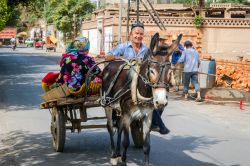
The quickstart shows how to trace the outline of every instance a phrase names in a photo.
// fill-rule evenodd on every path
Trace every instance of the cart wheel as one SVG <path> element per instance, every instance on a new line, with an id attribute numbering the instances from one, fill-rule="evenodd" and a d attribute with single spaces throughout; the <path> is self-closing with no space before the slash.
<path id="1" fill-rule="evenodd" d="M 58 107 L 53 107 L 52 111 L 51 128 L 52 139 L 53 147 L 56 152 L 62 152 L 64 148 L 65 140 L 66 131 L 65 126 L 65 119 L 64 114 L 62 109 Z"/>
<path id="2" fill-rule="evenodd" d="M 131 133 L 134 144 L 136 148 L 142 148 L 143 146 L 143 133 L 142 122 L 138 121 L 133 121 L 135 122 L 132 122 L 130 126 L 131 130 Z"/>

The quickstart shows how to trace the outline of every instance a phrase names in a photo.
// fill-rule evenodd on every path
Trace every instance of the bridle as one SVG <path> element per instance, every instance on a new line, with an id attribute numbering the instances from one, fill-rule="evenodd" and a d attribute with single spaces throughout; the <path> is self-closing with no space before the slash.
<path id="1" fill-rule="evenodd" d="M 171 63 L 169 62 L 161 62 L 151 59 L 153 58 L 148 58 L 148 62 L 146 70 L 146 76 L 150 83 L 150 86 L 153 88 L 167 88 L 168 90 L 169 86 L 169 81 L 167 83 L 163 81 L 160 81 L 163 75 L 164 72 L 165 74 L 165 71 L 170 69 L 171 67 Z M 154 83 L 151 82 L 149 78 L 149 71 L 150 63 L 154 63 L 158 65 L 160 69 L 159 74 L 158 80 Z M 171 79 L 167 79 L 169 80 Z"/>
<path id="2" fill-rule="evenodd" d="M 170 78 L 168 78 L 168 82 L 162 82 L 160 81 L 162 77 L 166 70 L 170 70 L 171 66 L 171 63 L 169 62 L 160 62 L 156 60 L 153 59 L 152 56 L 157 56 L 157 55 L 161 56 L 165 56 L 167 53 L 167 51 L 166 50 L 162 51 L 163 50 L 158 50 L 155 52 L 154 53 L 151 49 L 150 52 L 151 56 L 149 56 L 146 60 L 145 58 L 145 63 L 147 63 L 146 70 L 146 72 L 144 80 L 142 79 L 144 82 L 146 84 L 152 87 L 153 88 L 166 88 L 168 91 L 170 86 L 169 80 L 170 82 Z M 160 69 L 159 74 L 158 80 L 154 83 L 151 82 L 149 78 L 149 72 L 150 64 L 153 63 L 154 63 L 158 65 Z M 145 81 L 146 80 L 148 81 Z"/>

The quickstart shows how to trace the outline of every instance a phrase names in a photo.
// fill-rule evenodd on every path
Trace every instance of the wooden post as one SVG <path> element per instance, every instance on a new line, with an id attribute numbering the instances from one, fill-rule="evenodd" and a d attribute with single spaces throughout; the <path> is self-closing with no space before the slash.
<path id="1" fill-rule="evenodd" d="M 128 42 L 129 40 L 129 28 L 130 14 L 130 0 L 128 0 L 127 13 L 127 25 L 126 38 Z"/>

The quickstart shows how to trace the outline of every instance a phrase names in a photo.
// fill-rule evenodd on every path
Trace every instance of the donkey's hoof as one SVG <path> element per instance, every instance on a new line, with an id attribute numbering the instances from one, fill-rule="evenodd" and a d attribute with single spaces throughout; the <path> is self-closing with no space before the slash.
<path id="1" fill-rule="evenodd" d="M 123 162 L 119 165 L 122 166 L 127 166 L 126 162 Z"/>
<path id="2" fill-rule="evenodd" d="M 121 156 L 120 156 L 116 158 L 119 164 L 120 163 L 122 162 L 122 160 Z"/>
<path id="3" fill-rule="evenodd" d="M 112 158 L 111 157 L 110 162 L 112 166 L 117 166 L 118 165 L 118 161 L 117 158 Z"/>
<path id="4" fill-rule="evenodd" d="M 110 162 L 112 166 L 115 166 L 119 164 L 120 163 L 122 163 L 122 159 L 120 155 L 119 157 L 113 158 L 110 159 Z"/>

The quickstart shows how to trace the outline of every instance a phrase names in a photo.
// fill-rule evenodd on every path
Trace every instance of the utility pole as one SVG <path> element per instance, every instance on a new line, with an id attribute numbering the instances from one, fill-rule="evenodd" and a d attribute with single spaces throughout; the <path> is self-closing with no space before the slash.
<path id="1" fill-rule="evenodd" d="M 76 36 L 76 14 L 73 14 L 73 26 L 74 32 L 73 30 L 74 35 L 73 33 L 74 36 L 73 36 L 75 40 Z"/>
<path id="2" fill-rule="evenodd" d="M 141 0 L 137 0 L 137 23 L 139 23 L 139 1 Z"/>
<path id="3" fill-rule="evenodd" d="M 118 38 L 118 44 L 122 43 L 121 42 L 122 28 L 122 14 L 123 0 L 120 0 L 119 13 L 119 23 Z"/>
<path id="4" fill-rule="evenodd" d="M 47 23 L 46 19 L 43 20 L 45 20 L 45 34 L 44 32 L 45 37 L 47 37 L 48 33 L 47 30 L 48 32 Z M 44 5 L 44 17 L 45 19 L 46 13 L 46 9 L 47 11 L 46 5 L 47 7 L 47 0 L 45 0 Z M 45 39 L 46 39 L 47 38 L 45 38 Z"/>
<path id="5" fill-rule="evenodd" d="M 128 0 L 127 13 L 127 26 L 126 37 L 127 39 L 125 40 L 129 41 L 129 28 L 130 14 L 130 0 Z"/>

